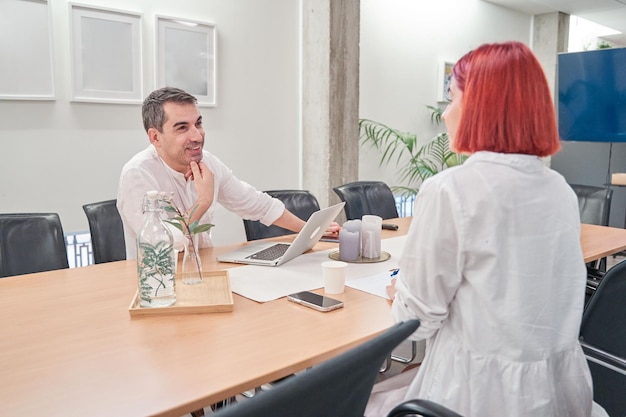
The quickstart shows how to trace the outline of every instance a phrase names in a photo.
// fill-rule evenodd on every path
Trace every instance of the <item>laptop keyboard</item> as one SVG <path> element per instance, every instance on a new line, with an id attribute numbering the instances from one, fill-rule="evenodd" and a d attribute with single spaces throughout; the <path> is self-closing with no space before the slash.
<path id="1" fill-rule="evenodd" d="M 272 261 L 277 259 L 284 255 L 284 254 L 290 245 L 282 243 L 277 244 L 267 248 L 248 256 L 247 259 L 263 260 Z"/>

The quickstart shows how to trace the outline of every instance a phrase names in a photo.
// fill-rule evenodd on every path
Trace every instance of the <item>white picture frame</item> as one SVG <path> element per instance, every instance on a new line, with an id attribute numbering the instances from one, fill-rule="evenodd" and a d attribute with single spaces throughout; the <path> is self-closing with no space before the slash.
<path id="1" fill-rule="evenodd" d="M 217 36 L 215 24 L 166 16 L 156 16 L 156 53 L 155 78 L 158 88 L 167 86 L 179 88 L 195 96 L 198 100 L 198 106 L 216 107 L 217 103 L 217 70 Z"/>
<path id="2" fill-rule="evenodd" d="M 440 103 L 446 103 L 449 101 L 447 98 L 451 80 L 452 80 L 452 71 L 455 64 L 454 62 L 441 60 L 438 64 L 438 70 L 437 77 L 438 75 L 437 87 L 437 95 L 436 100 Z"/>
<path id="3" fill-rule="evenodd" d="M 0 66 L 0 100 L 55 100 L 54 73 L 54 62 L 50 10 L 47 0 L 2 0 L 2 13 L 0 13 L 0 54 L 3 62 Z"/>
<path id="4" fill-rule="evenodd" d="M 71 101 L 131 104 L 142 103 L 143 97 L 142 31 L 141 27 L 142 17 L 141 13 L 99 8 L 70 2 L 71 60 L 72 64 Z"/>

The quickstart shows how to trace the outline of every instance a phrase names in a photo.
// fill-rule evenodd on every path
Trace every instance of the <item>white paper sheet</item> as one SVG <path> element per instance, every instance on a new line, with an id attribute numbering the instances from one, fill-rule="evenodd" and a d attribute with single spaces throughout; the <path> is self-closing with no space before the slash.
<path id="1" fill-rule="evenodd" d="M 366 292 L 384 298 L 389 299 L 388 295 L 385 288 L 390 284 L 392 279 L 391 274 L 394 270 L 391 270 L 351 280 L 346 282 L 346 286 Z"/>
<path id="2" fill-rule="evenodd" d="M 251 265 L 229 269 L 230 282 L 232 291 L 242 296 L 258 302 L 265 302 L 280 298 L 292 293 L 324 287 L 321 270 L 321 263 L 329 259 L 329 254 L 339 249 L 335 248 L 330 250 L 310 253 L 298 257 L 278 267 L 258 266 Z M 346 285 L 352 287 L 351 280 L 387 272 L 396 267 L 404 245 L 405 235 L 396 238 L 384 239 L 381 246 L 382 250 L 391 254 L 391 258 L 384 262 L 360 264 L 349 263 L 346 272 Z"/>

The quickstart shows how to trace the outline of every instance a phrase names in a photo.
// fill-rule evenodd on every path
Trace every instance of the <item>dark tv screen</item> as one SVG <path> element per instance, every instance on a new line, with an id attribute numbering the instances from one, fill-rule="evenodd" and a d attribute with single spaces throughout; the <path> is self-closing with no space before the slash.
<path id="1" fill-rule="evenodd" d="M 562 140 L 569 141 L 602 142 L 626 142 L 626 48 L 612 48 L 590 51 L 558 54 L 558 113 L 559 133 Z"/>

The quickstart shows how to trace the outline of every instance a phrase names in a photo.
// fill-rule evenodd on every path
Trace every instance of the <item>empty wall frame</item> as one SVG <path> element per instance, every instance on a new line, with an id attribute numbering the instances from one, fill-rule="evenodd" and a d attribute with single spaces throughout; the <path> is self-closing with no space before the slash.
<path id="1" fill-rule="evenodd" d="M 72 80 L 72 101 L 124 103 L 141 103 L 143 98 L 141 32 L 141 14 L 74 4 L 70 4 L 71 10 L 70 22 L 71 34 Z"/>
<path id="2" fill-rule="evenodd" d="M 157 16 L 156 82 L 158 87 L 173 86 L 180 88 L 195 96 L 198 100 L 198 105 L 211 106 L 216 106 L 216 33 L 214 24 L 161 16 Z"/>
<path id="3" fill-rule="evenodd" d="M 142 17 L 140 13 L 69 3 L 71 101 L 139 104 L 143 101 Z M 54 61 L 50 6 L 48 0 L 0 0 L 2 7 L 0 20 L 0 100 L 55 100 L 53 65 Z M 156 16 L 155 25 L 155 87 L 170 86 L 178 87 L 196 96 L 200 106 L 216 106 L 216 29 L 215 24 L 164 16 Z"/>
<path id="4" fill-rule="evenodd" d="M 55 99 L 53 65 L 52 42 L 49 5 L 46 0 L 2 0 L 2 11 L 0 15 L 0 87 L 0 99 L 15 100 L 51 100 Z"/>

